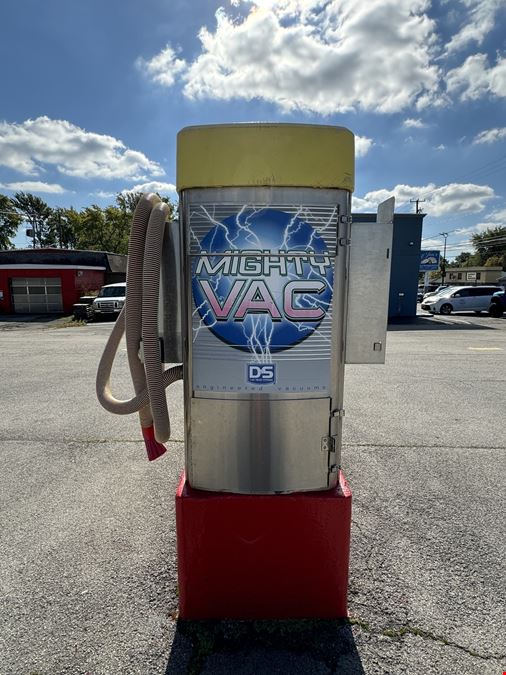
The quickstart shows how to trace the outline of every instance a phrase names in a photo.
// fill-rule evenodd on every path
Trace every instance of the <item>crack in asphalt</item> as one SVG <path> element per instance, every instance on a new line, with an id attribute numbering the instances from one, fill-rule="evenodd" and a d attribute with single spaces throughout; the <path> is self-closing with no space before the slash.
<path id="1" fill-rule="evenodd" d="M 372 635 L 381 635 L 396 640 L 400 640 L 406 635 L 410 634 L 448 646 L 461 650 L 471 656 L 484 660 L 494 660 L 503 661 L 506 657 L 506 653 L 502 654 L 484 654 L 476 651 L 470 648 L 424 629 L 411 626 L 407 623 L 397 628 L 386 628 L 380 631 L 373 630 L 368 622 L 358 617 L 349 618 L 350 625 L 356 625 Z"/>

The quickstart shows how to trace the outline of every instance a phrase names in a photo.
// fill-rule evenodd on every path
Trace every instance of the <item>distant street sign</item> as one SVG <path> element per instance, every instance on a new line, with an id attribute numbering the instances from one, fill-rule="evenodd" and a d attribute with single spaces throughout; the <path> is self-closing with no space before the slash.
<path id="1" fill-rule="evenodd" d="M 431 271 L 438 270 L 440 262 L 440 251 L 428 250 L 421 250 L 420 267 L 420 272 Z"/>
<path id="2" fill-rule="evenodd" d="M 471 281 L 473 281 L 477 279 L 477 273 L 475 272 L 467 272 L 466 275 L 466 280 Z"/>

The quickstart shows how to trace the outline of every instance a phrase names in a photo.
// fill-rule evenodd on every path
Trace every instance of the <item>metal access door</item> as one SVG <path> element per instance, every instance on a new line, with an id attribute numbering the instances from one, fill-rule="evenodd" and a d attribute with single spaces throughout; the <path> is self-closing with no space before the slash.
<path id="1" fill-rule="evenodd" d="M 393 227 L 393 220 L 395 201 L 393 197 L 379 205 L 376 222 L 353 222 L 351 229 L 351 243 L 348 284 L 347 325 L 345 348 L 345 360 L 347 364 L 381 364 L 385 362 L 386 341 Z"/>
<path id="2" fill-rule="evenodd" d="M 38 314 L 47 313 L 55 313 L 63 311 L 61 280 L 60 278 L 53 278 L 13 278 L 11 281 L 11 286 L 14 310 L 17 313 L 34 313 Z"/>

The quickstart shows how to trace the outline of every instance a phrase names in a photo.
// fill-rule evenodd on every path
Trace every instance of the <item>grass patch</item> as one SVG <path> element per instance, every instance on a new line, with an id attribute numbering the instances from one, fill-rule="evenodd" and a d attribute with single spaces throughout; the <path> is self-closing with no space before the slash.
<path id="1" fill-rule="evenodd" d="M 63 317 L 57 320 L 51 324 L 50 328 L 63 328 L 78 327 L 87 325 L 87 322 L 83 320 L 78 320 L 71 316 Z"/>

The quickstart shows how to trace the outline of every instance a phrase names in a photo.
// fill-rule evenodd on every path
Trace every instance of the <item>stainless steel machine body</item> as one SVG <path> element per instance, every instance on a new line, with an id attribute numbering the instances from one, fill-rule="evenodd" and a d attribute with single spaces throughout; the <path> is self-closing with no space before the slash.
<path id="1" fill-rule="evenodd" d="M 178 158 L 179 221 L 165 230 L 160 331 L 165 362 L 184 362 L 185 443 L 185 469 L 191 487 L 210 491 L 263 494 L 321 490 L 337 486 L 340 463 L 345 363 L 384 363 L 392 232 L 393 198 L 380 206 L 376 223 L 351 223 L 350 205 L 353 186 L 353 136 L 345 129 L 305 125 L 258 125 L 189 128 L 183 131 Z"/>
<path id="2" fill-rule="evenodd" d="M 346 191 L 291 188 L 214 188 L 184 190 L 181 201 L 183 288 L 184 361 L 189 365 L 185 374 L 186 460 L 189 482 L 196 488 L 233 492 L 266 493 L 324 489 L 336 485 L 342 400 L 343 356 L 347 248 L 337 242 L 349 239 L 349 195 Z M 309 322 L 305 316 L 318 318 Z"/>

